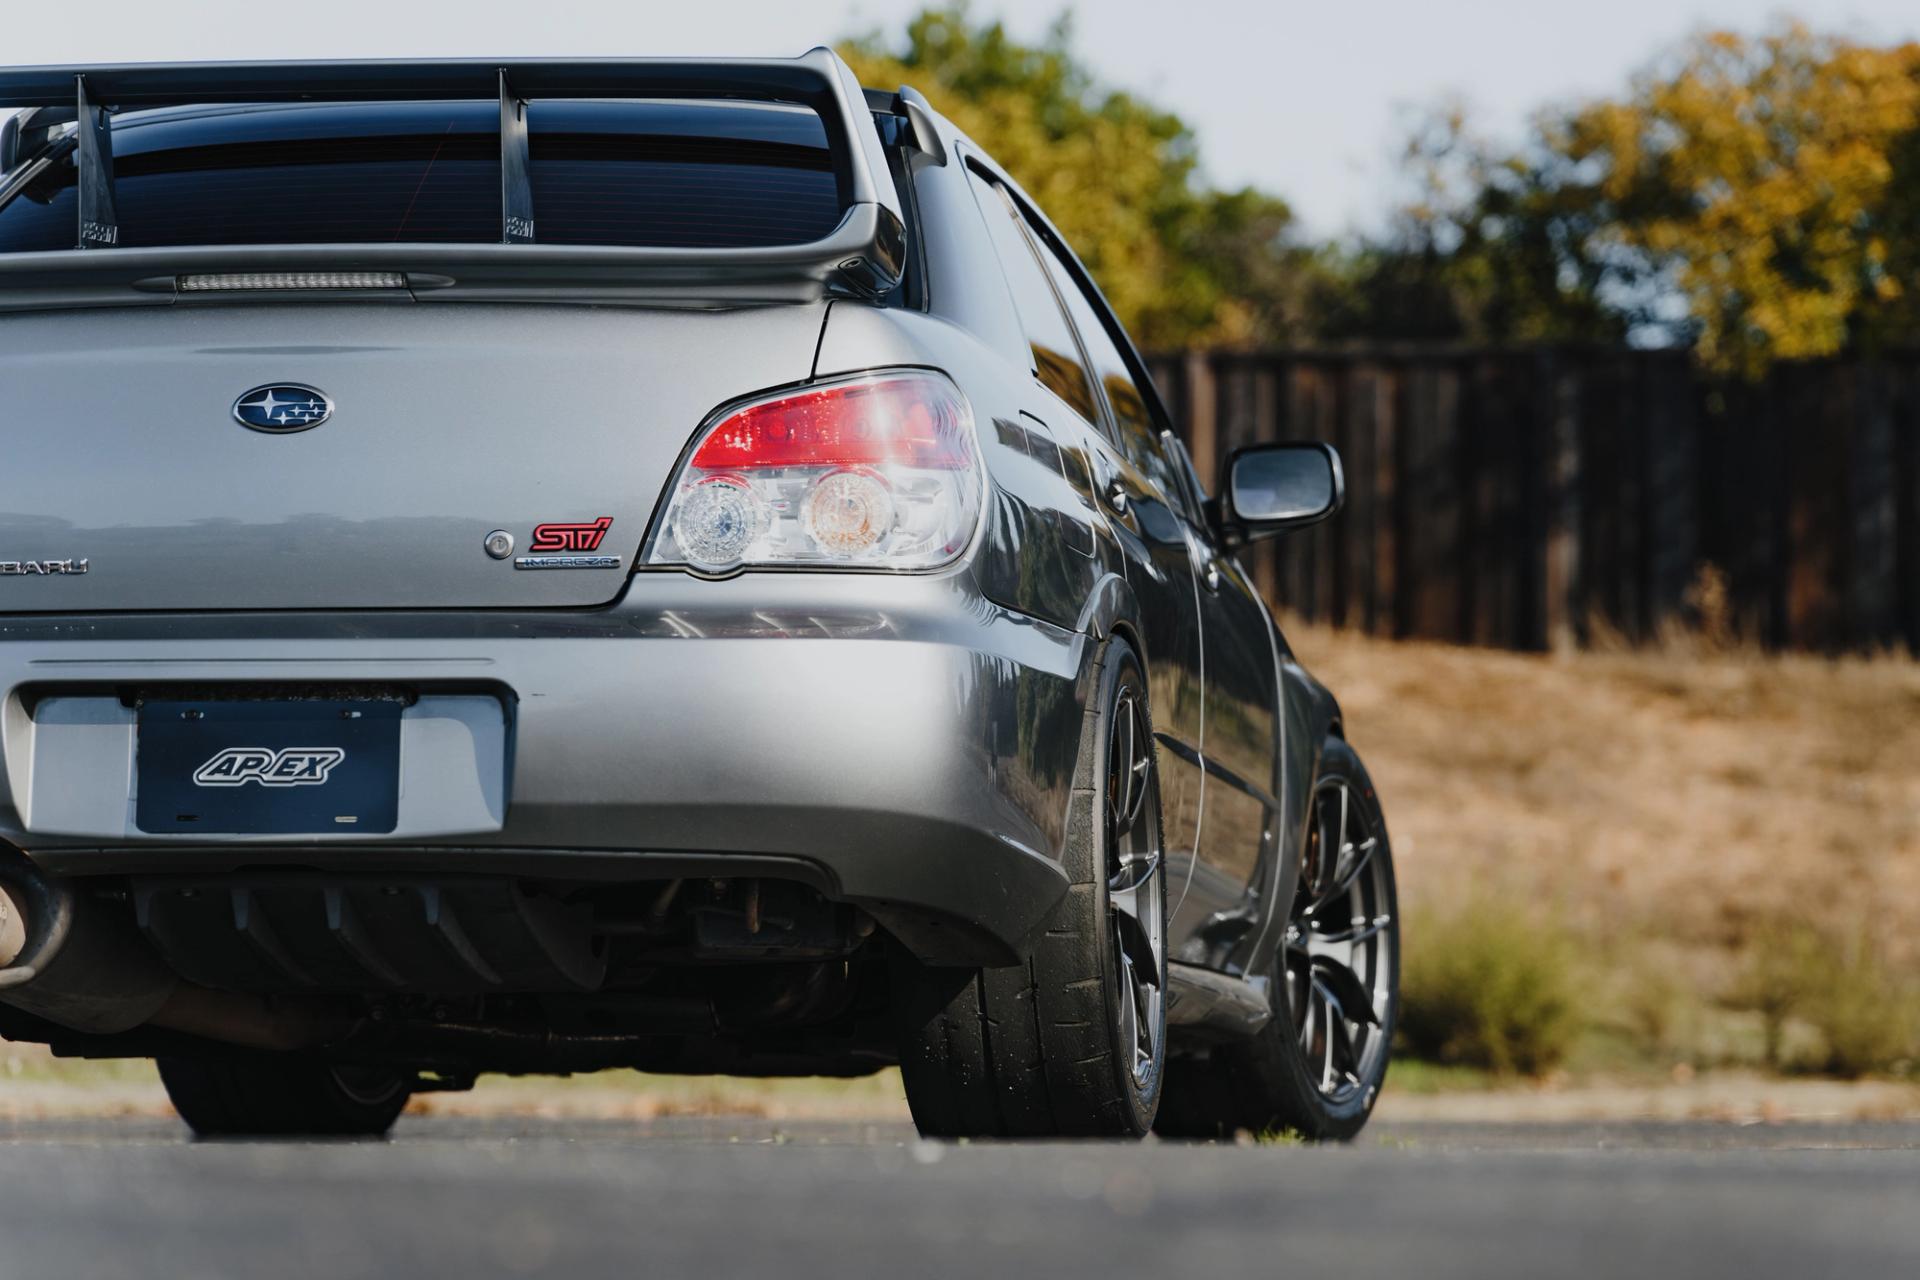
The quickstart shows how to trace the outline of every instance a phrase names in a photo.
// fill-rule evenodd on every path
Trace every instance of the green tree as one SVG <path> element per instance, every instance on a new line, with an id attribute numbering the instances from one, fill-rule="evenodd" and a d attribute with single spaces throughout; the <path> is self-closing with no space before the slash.
<path id="1" fill-rule="evenodd" d="M 1201 181 L 1195 136 L 1179 117 L 1127 92 L 1102 85 L 1072 51 L 1070 19 L 1062 15 L 1038 45 L 1018 42 L 999 22 L 976 22 L 965 4 L 927 9 L 912 19 L 899 43 L 875 32 L 843 42 L 840 50 L 867 86 L 912 85 L 995 158 L 1033 197 L 1068 238 L 1136 339 L 1150 348 L 1210 343 L 1244 344 L 1279 340 L 1306 325 L 1308 280 L 1317 269 L 1315 254 L 1292 241 L 1293 213 L 1282 199 L 1252 190 L 1219 192 Z"/>
<path id="2" fill-rule="evenodd" d="M 1380 280 L 1411 275 L 1438 305 L 1429 319 L 1461 336 L 1503 338 L 1602 336 L 1612 327 L 1696 345 L 1703 360 L 1715 368 L 1756 374 L 1771 360 L 1832 354 L 1856 339 L 1914 333 L 1920 287 L 1920 45 L 1873 49 L 1789 24 L 1756 39 L 1723 32 L 1702 35 L 1635 79 L 1628 95 L 1542 113 L 1523 148 L 1505 153 L 1470 137 L 1457 112 L 1440 112 L 1416 133 L 1408 158 L 1423 187 L 1381 259 L 1356 274 L 1354 286 L 1363 296 L 1381 293 Z"/>
<path id="3" fill-rule="evenodd" d="M 1394 214 L 1388 233 L 1343 256 L 1336 264 L 1337 287 L 1323 288 L 1312 320 L 1319 335 L 1330 340 L 1428 339 L 1486 342 L 1580 340 L 1616 342 L 1623 339 L 1632 319 L 1602 302 L 1604 270 L 1585 250 L 1605 213 L 1555 179 L 1550 157 L 1505 154 L 1473 133 L 1463 107 L 1448 103 L 1418 121 L 1405 142 L 1400 168 L 1415 188 L 1415 197 Z"/>

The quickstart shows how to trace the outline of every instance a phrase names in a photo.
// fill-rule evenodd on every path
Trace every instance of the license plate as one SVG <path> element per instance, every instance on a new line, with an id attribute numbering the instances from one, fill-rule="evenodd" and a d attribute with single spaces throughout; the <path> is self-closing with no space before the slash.
<path id="1" fill-rule="evenodd" d="M 235 834 L 391 833 L 397 824 L 401 703 L 393 700 L 145 700 L 137 710 L 135 823 L 143 832 Z"/>

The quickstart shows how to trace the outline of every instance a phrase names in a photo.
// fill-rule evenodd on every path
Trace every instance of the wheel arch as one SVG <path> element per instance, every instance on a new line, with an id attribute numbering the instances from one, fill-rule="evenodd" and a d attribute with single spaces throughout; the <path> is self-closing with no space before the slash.
<path id="1" fill-rule="evenodd" d="M 1098 654 L 1106 642 L 1115 637 L 1125 639 L 1146 675 L 1151 673 L 1153 657 L 1145 641 L 1145 631 L 1139 602 L 1126 580 L 1119 574 L 1110 572 L 1102 576 L 1088 596 L 1079 616 L 1076 629 L 1090 641 L 1080 665 L 1082 708 L 1093 693 L 1092 680 Z"/>

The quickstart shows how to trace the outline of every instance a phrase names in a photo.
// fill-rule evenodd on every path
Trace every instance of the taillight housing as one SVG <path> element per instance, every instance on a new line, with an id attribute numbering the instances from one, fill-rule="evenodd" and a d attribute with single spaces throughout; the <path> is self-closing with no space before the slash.
<path id="1" fill-rule="evenodd" d="M 651 565 L 683 565 L 710 574 L 760 566 L 926 570 L 950 563 L 968 547 L 980 521 L 983 478 L 970 407 L 951 380 L 930 371 L 904 370 L 823 383 L 732 407 L 699 437 L 675 481 L 645 559 Z"/>

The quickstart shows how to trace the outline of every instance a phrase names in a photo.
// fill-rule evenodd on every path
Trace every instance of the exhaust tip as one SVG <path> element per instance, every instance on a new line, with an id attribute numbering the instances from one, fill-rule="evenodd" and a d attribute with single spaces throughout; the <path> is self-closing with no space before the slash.
<path id="1" fill-rule="evenodd" d="M 15 889 L 0 881 L 0 970 L 11 966 L 25 949 L 27 937 L 27 920 L 23 901 Z"/>

